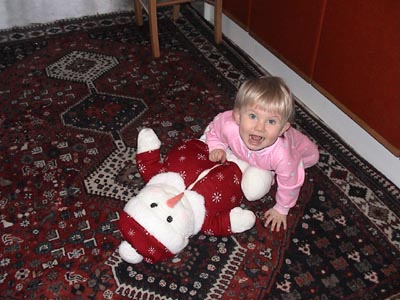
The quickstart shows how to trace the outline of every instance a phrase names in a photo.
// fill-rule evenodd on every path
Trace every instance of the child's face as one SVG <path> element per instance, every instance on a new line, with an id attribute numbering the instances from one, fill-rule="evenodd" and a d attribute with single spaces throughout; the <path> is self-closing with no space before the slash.
<path id="1" fill-rule="evenodd" d="M 270 146 L 275 143 L 278 137 L 284 133 L 290 126 L 290 122 L 283 121 L 280 114 L 264 110 L 257 106 L 247 106 L 239 110 L 234 110 L 233 115 L 235 120 L 239 126 L 239 133 L 241 138 L 245 144 L 250 150 L 257 151 Z"/>

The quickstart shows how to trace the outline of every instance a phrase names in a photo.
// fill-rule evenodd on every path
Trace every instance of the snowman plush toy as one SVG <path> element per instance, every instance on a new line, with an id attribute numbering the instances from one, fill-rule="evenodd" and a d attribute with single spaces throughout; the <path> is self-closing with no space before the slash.
<path id="1" fill-rule="evenodd" d="M 208 235 L 225 236 L 246 231 L 254 226 L 256 217 L 252 211 L 241 208 L 240 205 L 244 197 L 251 201 L 259 199 L 269 191 L 273 178 L 271 172 L 252 167 L 228 153 L 228 160 L 223 164 L 212 162 L 208 159 L 208 147 L 203 141 L 196 139 L 185 140 L 173 147 L 161 161 L 160 152 L 161 143 L 154 131 L 146 127 L 139 132 L 136 159 L 138 170 L 146 184 L 140 192 L 128 201 L 120 215 L 119 226 L 123 239 L 119 247 L 119 253 L 122 259 L 129 263 L 135 264 L 144 261 L 154 263 L 171 258 L 185 248 L 191 236 L 201 232 Z"/>

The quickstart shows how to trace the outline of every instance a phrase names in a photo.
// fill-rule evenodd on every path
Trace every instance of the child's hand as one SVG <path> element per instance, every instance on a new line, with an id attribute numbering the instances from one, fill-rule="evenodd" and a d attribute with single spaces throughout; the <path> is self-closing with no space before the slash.
<path id="1" fill-rule="evenodd" d="M 224 150 L 220 149 L 213 149 L 209 154 L 209 159 L 213 162 L 218 162 L 225 163 L 226 159 L 226 152 Z"/>
<path id="2" fill-rule="evenodd" d="M 271 231 L 275 231 L 279 232 L 282 225 L 283 225 L 283 229 L 286 230 L 287 228 L 287 216 L 281 214 L 274 209 L 272 208 L 265 212 L 264 216 L 266 220 L 265 225 L 265 227 L 268 227 L 270 223 L 271 225 Z"/>

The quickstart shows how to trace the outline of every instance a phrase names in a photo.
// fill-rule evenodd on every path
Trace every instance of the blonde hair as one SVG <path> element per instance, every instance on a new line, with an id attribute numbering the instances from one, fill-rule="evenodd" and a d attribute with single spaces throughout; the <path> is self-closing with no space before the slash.
<path id="1" fill-rule="evenodd" d="M 294 121 L 295 113 L 295 104 L 291 92 L 283 80 L 278 77 L 265 76 L 263 77 L 248 80 L 242 84 L 237 93 L 234 105 L 234 110 L 239 110 L 244 107 L 249 106 L 257 106 L 264 110 L 274 112 L 280 114 L 283 121 L 292 123 Z"/>

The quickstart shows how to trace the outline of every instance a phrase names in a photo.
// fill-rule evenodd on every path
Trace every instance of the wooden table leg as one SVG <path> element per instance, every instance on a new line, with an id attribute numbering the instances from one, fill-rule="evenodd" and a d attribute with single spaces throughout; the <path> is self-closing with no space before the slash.
<path id="1" fill-rule="evenodd" d="M 148 14 L 149 16 L 150 29 L 151 45 L 152 49 L 153 57 L 156 58 L 160 57 L 159 40 L 158 35 L 157 14 L 156 4 L 156 0 L 149 0 Z"/>
<path id="2" fill-rule="evenodd" d="M 172 17 L 173 21 L 176 22 L 174 21 L 178 20 L 180 11 L 180 5 L 178 4 L 174 5 L 173 4 Z"/>
<path id="3" fill-rule="evenodd" d="M 218 44 L 222 42 L 222 10 L 223 0 L 215 0 L 214 5 L 214 31 L 215 29 L 214 38 L 216 43 Z"/>
<path id="4" fill-rule="evenodd" d="M 142 26 L 143 24 L 142 6 L 139 0 L 134 0 L 134 5 L 136 21 L 137 25 Z"/>

